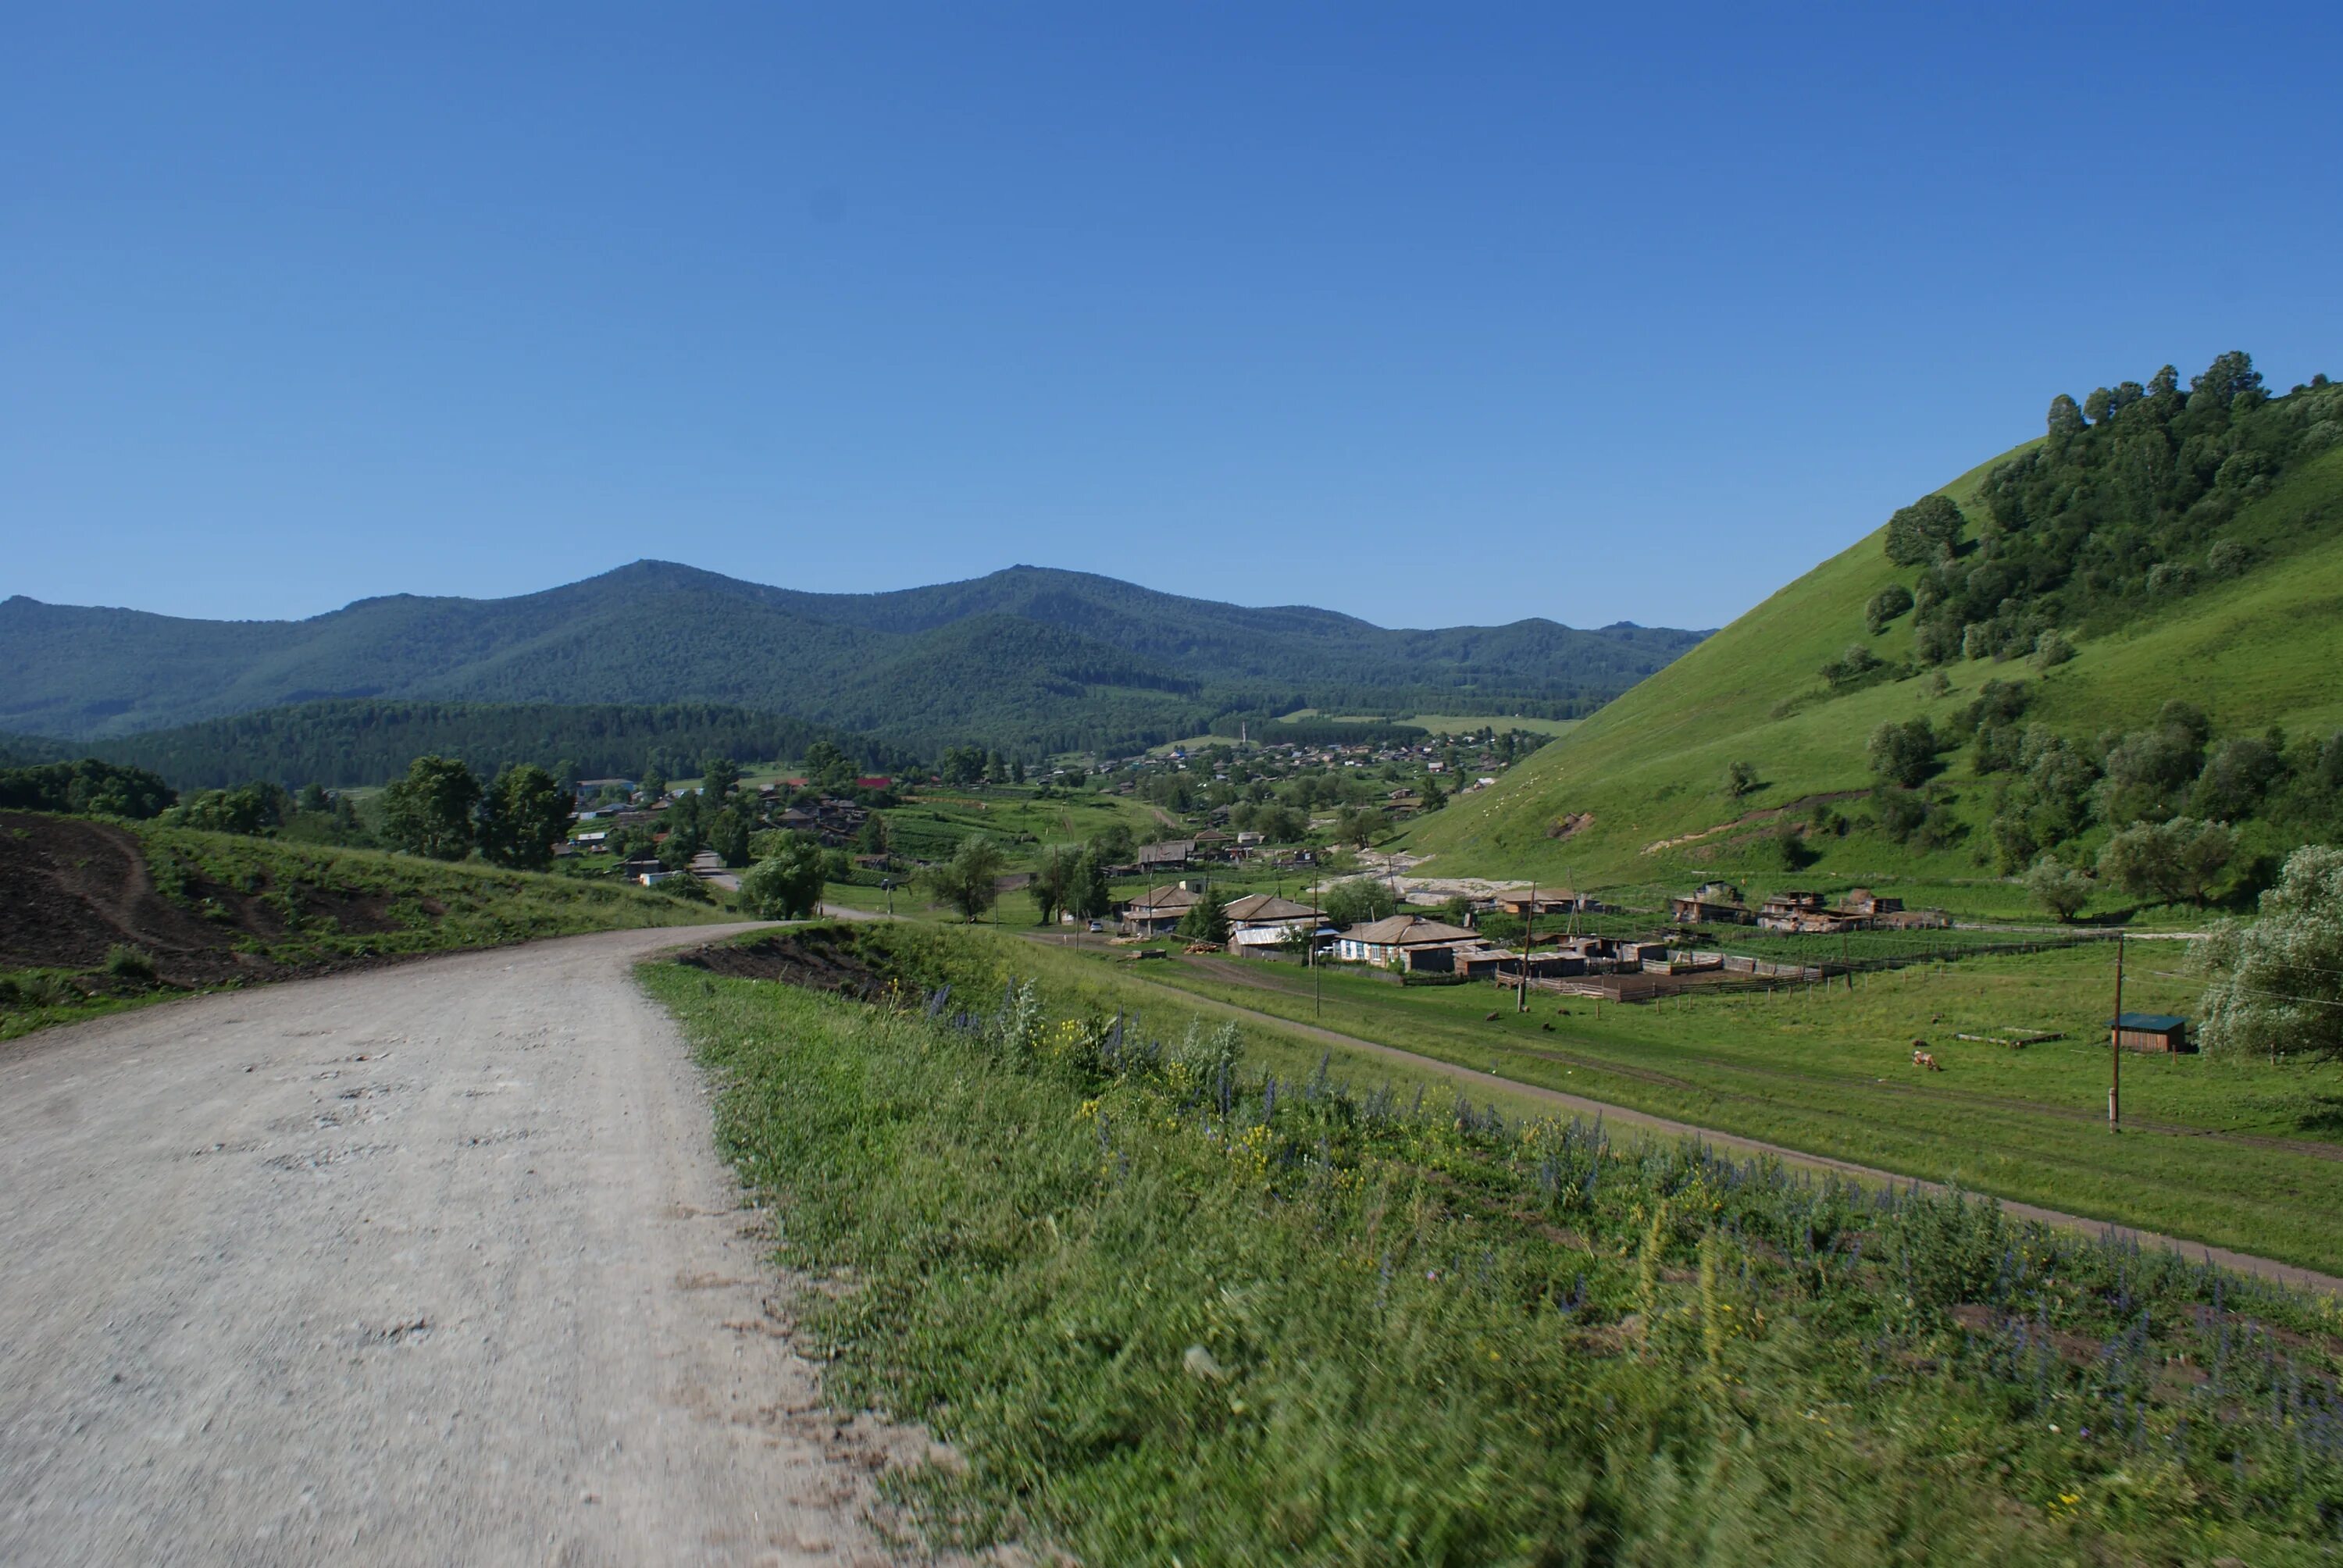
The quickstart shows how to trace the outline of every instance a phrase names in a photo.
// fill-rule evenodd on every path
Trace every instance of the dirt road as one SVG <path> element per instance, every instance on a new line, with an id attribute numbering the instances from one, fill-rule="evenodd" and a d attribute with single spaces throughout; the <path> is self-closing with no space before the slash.
<path id="1" fill-rule="evenodd" d="M 860 1513 L 877 1467 L 925 1450 L 918 1435 L 834 1421 L 786 1339 L 786 1288 L 769 1271 L 762 1229 L 712 1148 L 707 1096 L 675 1028 L 629 981 L 634 958 L 732 928 L 606 933 L 196 1000 L 0 1045 L 0 1563 L 856 1563 L 885 1559 Z"/>

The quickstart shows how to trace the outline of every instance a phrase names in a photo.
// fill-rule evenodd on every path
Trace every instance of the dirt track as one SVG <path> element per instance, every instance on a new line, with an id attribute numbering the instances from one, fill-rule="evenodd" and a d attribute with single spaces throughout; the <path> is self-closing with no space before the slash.
<path id="1" fill-rule="evenodd" d="M 917 1434 L 840 1423 L 819 1407 L 812 1370 L 791 1352 L 760 1227 L 712 1148 L 707 1098 L 676 1030 L 628 980 L 637 955 L 721 934 L 707 928 L 605 933 L 191 1000 L 27 1038 L 0 1054 L 0 1563 L 832 1563 L 883 1560 L 861 1513 L 876 1467 L 925 1449 Z"/>

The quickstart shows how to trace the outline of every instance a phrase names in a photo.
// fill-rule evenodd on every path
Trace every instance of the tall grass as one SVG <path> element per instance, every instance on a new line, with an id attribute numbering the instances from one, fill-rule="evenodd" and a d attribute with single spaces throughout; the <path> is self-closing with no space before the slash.
<path id="1" fill-rule="evenodd" d="M 1819 1185 L 1687 1144 L 1626 1143 L 1587 1123 L 1522 1122 L 1463 1101 L 1353 1090 L 1322 1067 L 1299 1079 L 1246 1070 L 1227 1033 L 1142 1033 L 1093 1005 L 1069 1011 L 1031 981 L 1006 983 L 1000 944 L 896 930 L 856 937 L 896 973 L 892 1005 L 873 1006 L 660 965 L 644 971 L 725 1081 L 719 1132 L 747 1180 L 774 1204 L 784 1262 L 835 1282 L 805 1295 L 803 1331 L 830 1362 L 832 1399 L 927 1422 L 966 1460 L 900 1483 L 939 1536 L 1052 1545 L 1090 1562 L 1907 1562 L 2215 1556 L 2321 1562 L 2343 1542 L 2343 1422 L 2333 1307 L 2181 1261 L 2013 1225 L 1991 1204 Z"/>

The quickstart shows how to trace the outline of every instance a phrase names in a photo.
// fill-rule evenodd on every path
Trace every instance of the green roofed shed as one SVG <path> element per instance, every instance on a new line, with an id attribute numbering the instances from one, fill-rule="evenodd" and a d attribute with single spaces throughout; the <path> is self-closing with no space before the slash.
<path id="1" fill-rule="evenodd" d="M 2125 1012 L 2110 1022 L 2116 1043 L 2123 1049 L 2151 1052 L 2185 1053 L 2195 1050 L 2189 1040 L 2187 1019 L 2175 1015 Z"/>

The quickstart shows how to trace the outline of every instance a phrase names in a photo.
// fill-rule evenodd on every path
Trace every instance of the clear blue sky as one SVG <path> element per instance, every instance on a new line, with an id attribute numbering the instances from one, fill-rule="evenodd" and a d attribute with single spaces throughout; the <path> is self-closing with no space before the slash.
<path id="1" fill-rule="evenodd" d="M 649 555 L 814 590 L 867 590 L 968 577 L 1014 562 L 1064 566 L 1242 603 L 1313 602 L 1399 626 L 1512 620 L 1719 625 L 1925 489 L 2036 431 L 2050 397 L 2246 347 L 2278 387 L 2343 367 L 2343 178 L 2335 114 L 2343 6 L 1746 8 L 1111 5 L 755 5 L 14 7 L 0 56 L 0 594 L 236 618 L 310 615 L 378 592 L 527 592 Z"/>

